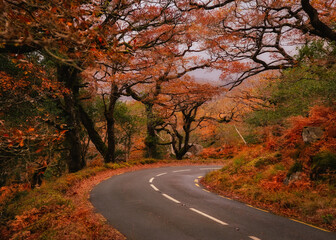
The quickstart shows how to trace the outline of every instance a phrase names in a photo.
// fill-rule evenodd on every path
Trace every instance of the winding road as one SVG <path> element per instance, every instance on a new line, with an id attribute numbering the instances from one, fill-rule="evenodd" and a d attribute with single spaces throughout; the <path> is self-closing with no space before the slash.
<path id="1" fill-rule="evenodd" d="M 104 216 L 110 224 L 116 228 L 130 240 L 193 240 L 197 239 L 212 240 L 309 240 L 336 240 L 336 234 L 324 231 L 324 230 L 269 213 L 263 210 L 210 193 L 201 187 L 197 181 L 209 171 L 220 168 L 220 166 L 185 166 L 183 167 L 169 167 L 141 170 L 112 177 L 96 186 L 91 192 L 90 199 L 96 210 Z"/>

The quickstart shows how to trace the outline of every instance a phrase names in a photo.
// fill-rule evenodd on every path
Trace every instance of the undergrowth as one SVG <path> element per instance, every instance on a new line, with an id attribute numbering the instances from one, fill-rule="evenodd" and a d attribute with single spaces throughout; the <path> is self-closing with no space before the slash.
<path id="1" fill-rule="evenodd" d="M 102 164 L 93 162 L 91 166 L 81 171 L 74 173 L 65 175 L 59 178 L 51 179 L 43 183 L 41 187 L 30 190 L 21 186 L 12 187 L 12 189 L 2 188 L 0 202 L 1 213 L 0 218 L 0 231 L 1 239 L 124 239 L 122 235 L 105 224 L 103 219 L 92 219 L 92 216 L 86 214 L 88 210 L 79 208 L 73 201 L 73 196 L 69 196 L 69 192 L 75 186 L 79 184 L 83 181 L 104 171 L 128 168 L 135 165 L 153 163 L 157 162 L 156 160 L 146 159 L 129 163 L 116 163 Z"/>
<path id="2" fill-rule="evenodd" d="M 98 214 L 94 213 L 92 206 L 88 200 L 89 191 L 97 184 L 105 179 L 114 175 L 128 171 L 133 171 L 151 167 L 157 167 L 171 165 L 207 164 L 218 163 L 218 161 L 206 160 L 182 160 L 184 161 L 170 160 L 142 159 L 135 161 L 116 163 L 103 164 L 101 160 L 97 159 L 96 161 L 91 162 L 89 167 L 76 173 L 67 174 L 59 178 L 49 179 L 42 184 L 39 188 L 29 189 L 25 186 L 21 185 L 1 188 L 0 203 L 0 239 L 58 239 L 62 240 L 67 239 L 117 239 L 115 240 L 124 239 L 124 236 L 107 224 L 106 220 Z"/>
<path id="3" fill-rule="evenodd" d="M 204 185 L 216 192 L 246 202 L 282 215 L 298 219 L 336 232 L 336 124 L 336 111 L 332 108 L 318 106 L 311 109 L 309 116 L 303 117 L 293 117 L 288 120 L 289 128 L 281 130 L 280 134 L 274 135 L 271 127 L 264 129 L 266 138 L 262 144 L 247 146 L 241 149 L 233 158 L 229 159 L 221 170 L 208 174 L 203 181 Z M 302 132 L 305 126 L 318 126 L 324 129 L 324 135 L 313 143 L 303 143 Z"/>

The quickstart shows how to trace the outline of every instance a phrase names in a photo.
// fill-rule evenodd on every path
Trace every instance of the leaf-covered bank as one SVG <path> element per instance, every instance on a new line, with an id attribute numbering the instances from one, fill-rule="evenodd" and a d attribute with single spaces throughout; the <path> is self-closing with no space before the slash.
<path id="1" fill-rule="evenodd" d="M 124 163 L 107 164 L 103 165 L 98 162 L 87 168 L 79 172 L 65 175 L 57 179 L 51 180 L 42 184 L 41 188 L 29 189 L 25 189 L 25 186 L 18 186 L 10 188 L 1 187 L 0 206 L 1 211 L 0 220 L 0 233 L 1 239 L 110 239 L 125 239 L 124 236 L 107 224 L 106 220 L 100 215 L 96 213 L 88 199 L 90 190 L 98 183 L 112 176 L 130 171 L 134 171 L 146 168 L 154 168 L 162 166 L 181 165 L 188 165 L 197 164 L 197 165 L 218 163 L 221 161 L 201 160 L 187 160 L 181 161 L 145 159 Z"/>
<path id="2" fill-rule="evenodd" d="M 218 171 L 208 174 L 203 181 L 204 185 L 211 190 L 216 192 L 272 212 L 309 223 L 336 232 L 336 145 L 335 130 L 336 114 L 335 109 L 317 106 L 312 109 L 307 117 L 299 116 L 288 119 L 289 128 L 280 128 L 274 125 L 264 129 L 266 133 L 270 133 L 261 144 L 247 146 L 243 148 L 231 158 L 227 160 L 225 167 Z M 305 142 L 302 134 L 306 126 L 323 128 L 323 134 L 313 142 Z"/>

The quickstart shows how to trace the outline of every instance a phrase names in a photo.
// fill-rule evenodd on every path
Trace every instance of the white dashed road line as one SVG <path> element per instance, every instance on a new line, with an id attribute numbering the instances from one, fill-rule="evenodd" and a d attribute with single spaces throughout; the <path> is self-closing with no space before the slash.
<path id="1" fill-rule="evenodd" d="M 261 240 L 261 239 L 254 236 L 249 236 L 250 239 L 255 240 Z"/>
<path id="2" fill-rule="evenodd" d="M 184 172 L 190 171 L 192 169 L 186 169 L 184 170 L 179 170 L 173 171 L 173 173 Z"/>
<path id="3" fill-rule="evenodd" d="M 178 203 L 182 203 L 181 202 L 172 197 L 168 195 L 163 193 L 162 195 L 168 199 L 174 202 L 180 204 Z"/>
<path id="4" fill-rule="evenodd" d="M 188 208 L 192 211 L 207 218 L 224 226 L 230 225 L 229 224 L 220 220 L 205 213 L 194 208 Z M 161 193 L 164 197 L 178 204 L 182 203 L 181 202 L 174 198 L 164 193 Z M 155 186 L 151 183 L 154 181 L 155 177 L 151 177 L 149 181 L 150 185 L 155 191 L 159 192 L 160 190 Z M 184 172 L 190 171 L 192 169 L 185 169 L 183 170 L 179 170 L 173 171 L 173 173 Z M 198 183 L 200 178 L 202 178 L 202 176 L 199 176 L 198 179 L 195 179 L 194 182 L 197 187 L 200 187 Z M 201 168 L 201 170 L 214 170 L 219 169 L 221 168 Z M 249 236 L 250 239 L 255 240 L 262 240 L 254 236 Z M 157 175 L 155 176 L 158 177 L 167 174 L 167 172 L 165 172 Z M 209 192 L 208 190 L 202 189 L 203 190 L 207 192 Z M 226 198 L 230 200 L 232 199 Z"/>
<path id="5" fill-rule="evenodd" d="M 149 185 L 156 191 L 159 191 L 159 189 L 157 188 L 152 184 Z"/>
<path id="6" fill-rule="evenodd" d="M 228 224 L 220 220 L 209 215 L 198 210 L 193 208 L 189 208 L 190 210 L 195 212 L 214 221 L 222 225 L 228 225 Z"/>

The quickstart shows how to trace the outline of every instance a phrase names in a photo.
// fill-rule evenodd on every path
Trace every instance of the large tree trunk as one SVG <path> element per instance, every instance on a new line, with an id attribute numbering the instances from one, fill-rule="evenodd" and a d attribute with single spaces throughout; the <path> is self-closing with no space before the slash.
<path id="1" fill-rule="evenodd" d="M 190 147 L 189 143 L 190 141 L 190 136 L 192 129 L 192 124 L 195 120 L 196 114 L 199 106 L 198 105 L 194 106 L 189 110 L 182 110 L 181 112 L 183 116 L 183 133 L 179 133 L 176 125 L 174 128 L 173 126 L 174 136 L 171 137 L 176 139 L 172 139 L 172 144 L 175 154 L 177 160 L 181 160 L 185 154 L 189 151 Z"/>
<path id="2" fill-rule="evenodd" d="M 181 134 L 177 134 L 177 139 L 173 142 L 174 146 L 173 149 L 174 147 L 175 156 L 177 160 L 182 160 L 185 154 L 188 152 L 189 148 L 189 137 L 185 136 L 184 138 Z"/>
<path id="3" fill-rule="evenodd" d="M 108 116 L 107 118 L 106 116 L 107 126 L 107 138 L 108 144 L 107 149 L 107 153 L 104 159 L 106 163 L 112 162 L 116 162 L 116 158 L 115 154 L 116 150 L 115 131 L 115 121 L 113 116 Z M 109 113 L 108 115 L 110 115 Z"/>
<path id="4" fill-rule="evenodd" d="M 80 134 L 81 129 L 80 127 L 80 123 L 77 118 L 71 98 L 67 97 L 64 97 L 66 106 L 67 106 L 67 120 L 68 130 L 65 135 L 65 140 L 66 144 L 69 149 L 69 157 L 67 162 L 68 166 L 69 172 L 76 172 L 84 168 L 86 164 L 84 158 L 83 158 L 81 141 Z"/>
<path id="5" fill-rule="evenodd" d="M 64 95 L 65 111 L 67 116 L 66 121 L 68 126 L 68 130 L 65 136 L 65 143 L 69 149 L 69 153 L 68 164 L 69 172 L 75 172 L 80 170 L 85 167 L 86 163 L 82 153 L 83 149 L 81 143 L 81 139 L 80 135 L 81 131 L 80 119 L 76 105 L 76 99 L 78 96 L 79 89 L 78 86 L 78 70 L 72 67 L 65 65 L 60 64 L 57 68 L 57 77 L 59 82 L 64 82 L 66 86 L 70 91 L 70 93 L 65 93 Z"/>
<path id="6" fill-rule="evenodd" d="M 105 116 L 107 124 L 107 142 L 108 140 L 107 152 L 104 159 L 106 163 L 112 162 L 116 162 L 116 158 L 115 154 L 116 150 L 115 129 L 115 122 L 114 113 L 116 104 L 118 99 L 119 99 L 120 95 L 118 92 L 118 90 L 117 86 L 113 85 L 111 87 L 109 106 L 106 112 L 105 111 Z"/>
<path id="7" fill-rule="evenodd" d="M 145 139 L 146 153 L 146 157 L 158 159 L 156 158 L 160 158 L 160 155 L 158 149 L 158 142 L 159 140 L 157 136 L 155 131 L 156 123 L 156 119 L 153 112 L 153 104 L 145 104 L 146 109 L 147 123 L 147 135 Z"/>
<path id="8" fill-rule="evenodd" d="M 104 159 L 107 154 L 108 150 L 108 149 L 101 137 L 99 133 L 96 131 L 94 122 L 93 122 L 91 118 L 87 113 L 83 107 L 78 103 L 78 108 L 80 115 L 82 124 L 83 124 L 87 131 L 90 138 L 90 139 L 95 146 L 96 148 L 102 156 Z"/>

